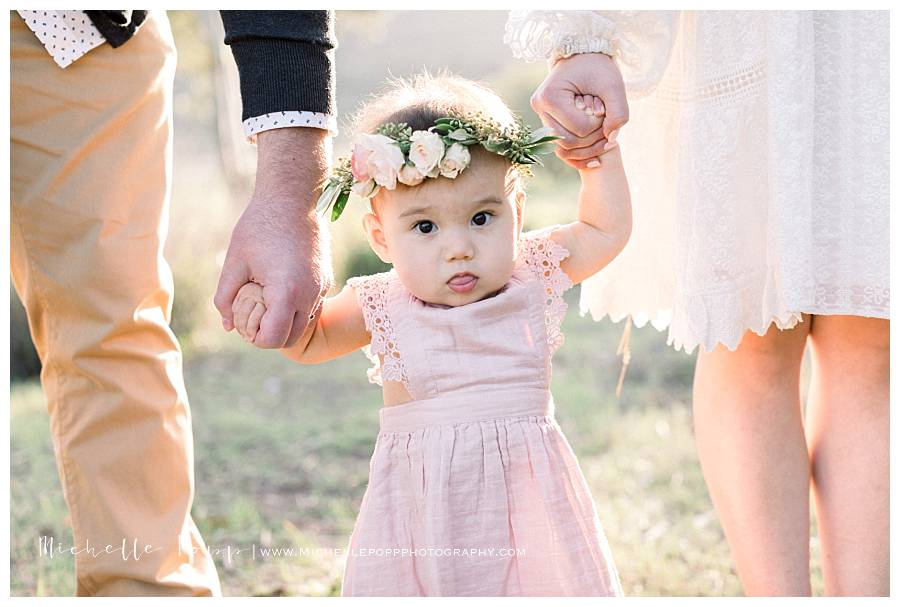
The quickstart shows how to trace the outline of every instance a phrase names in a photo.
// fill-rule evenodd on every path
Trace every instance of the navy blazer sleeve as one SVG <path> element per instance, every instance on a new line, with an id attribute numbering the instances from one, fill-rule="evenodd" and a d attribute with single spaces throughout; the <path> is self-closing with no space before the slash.
<path id="1" fill-rule="evenodd" d="M 336 111 L 334 96 L 335 83 L 334 52 L 337 42 L 334 32 L 334 11 L 220 11 L 225 31 L 225 44 L 230 46 L 238 68 L 243 109 L 242 120 L 278 111 L 309 111 L 334 115 Z"/>

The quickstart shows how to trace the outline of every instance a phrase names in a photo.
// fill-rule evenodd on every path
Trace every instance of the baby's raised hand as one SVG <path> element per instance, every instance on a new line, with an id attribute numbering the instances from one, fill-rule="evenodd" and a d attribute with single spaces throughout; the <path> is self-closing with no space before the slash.
<path id="1" fill-rule="evenodd" d="M 252 343 L 259 329 L 260 322 L 266 310 L 263 295 L 263 287 L 255 282 L 248 282 L 241 287 L 232 304 L 232 309 L 235 328 L 245 341 Z"/>
<path id="2" fill-rule="evenodd" d="M 592 95 L 575 95 L 574 99 L 575 107 L 590 116 L 595 116 L 602 121 L 603 117 L 605 114 L 605 106 L 600 98 Z"/>

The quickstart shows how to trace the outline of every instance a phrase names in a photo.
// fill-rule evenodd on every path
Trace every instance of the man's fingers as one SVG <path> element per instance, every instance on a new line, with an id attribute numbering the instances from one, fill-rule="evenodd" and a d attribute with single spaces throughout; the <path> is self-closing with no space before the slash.
<path id="1" fill-rule="evenodd" d="M 280 348 L 284 347 L 291 332 L 297 308 L 295 297 L 290 297 L 286 288 L 282 286 L 264 286 L 264 298 L 267 306 L 267 310 L 260 323 L 259 331 L 254 342 L 259 348 Z"/>
<path id="2" fill-rule="evenodd" d="M 238 291 L 250 278 L 246 266 L 231 261 L 226 257 L 214 298 L 214 304 L 221 316 L 225 330 L 230 331 L 234 326 L 232 311 L 232 305 Z"/>
<path id="3" fill-rule="evenodd" d="M 308 328 L 308 323 L 314 322 L 307 317 L 305 317 L 297 310 L 292 320 L 292 326 L 291 331 L 285 343 L 284 347 L 290 347 L 294 345 Z"/>

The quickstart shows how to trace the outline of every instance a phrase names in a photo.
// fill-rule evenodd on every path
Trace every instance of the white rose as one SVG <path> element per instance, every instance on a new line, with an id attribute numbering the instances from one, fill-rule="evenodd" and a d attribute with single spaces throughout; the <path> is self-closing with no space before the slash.
<path id="1" fill-rule="evenodd" d="M 454 178 L 467 167 L 470 161 L 470 153 L 467 147 L 459 143 L 455 143 L 447 149 L 439 166 L 441 175 L 450 178 Z"/>
<path id="2" fill-rule="evenodd" d="M 410 138 L 410 144 L 409 159 L 415 166 L 422 175 L 430 177 L 438 177 L 438 165 L 444 153 L 444 144 L 439 134 L 429 131 L 414 131 Z"/>
<path id="3" fill-rule="evenodd" d="M 420 184 L 425 178 L 423 174 L 413 165 L 409 164 L 405 164 L 400 170 L 398 174 L 398 180 L 402 183 L 408 186 L 414 186 Z"/>
<path id="4" fill-rule="evenodd" d="M 386 136 L 378 134 L 363 134 L 358 141 L 359 145 L 371 151 L 365 159 L 366 173 L 373 178 L 376 183 L 388 189 L 392 189 L 396 187 L 397 174 L 405 162 L 403 154 L 398 144 L 392 139 Z"/>

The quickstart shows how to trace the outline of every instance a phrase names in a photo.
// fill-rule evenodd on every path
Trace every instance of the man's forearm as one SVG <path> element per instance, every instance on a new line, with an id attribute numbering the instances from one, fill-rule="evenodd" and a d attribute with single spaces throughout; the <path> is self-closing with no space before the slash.
<path id="1" fill-rule="evenodd" d="M 318 188 L 327 177 L 331 158 L 331 140 L 326 131 L 312 128 L 285 128 L 269 130 L 259 133 L 257 140 L 258 154 L 255 199 L 286 201 L 292 201 L 301 206 L 300 210 L 314 212 L 314 202 L 318 194 Z"/>

